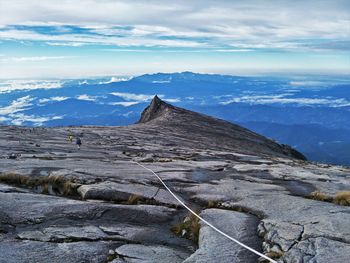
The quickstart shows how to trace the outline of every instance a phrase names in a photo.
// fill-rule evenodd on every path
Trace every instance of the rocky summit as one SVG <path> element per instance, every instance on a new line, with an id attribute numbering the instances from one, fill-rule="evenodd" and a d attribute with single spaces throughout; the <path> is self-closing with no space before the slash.
<path id="1" fill-rule="evenodd" d="M 265 262 L 262 258 L 226 238 L 187 212 L 163 186 L 154 174 L 137 164 L 139 163 L 157 173 L 174 192 L 181 199 L 210 223 L 234 238 L 277 261 L 287 263 L 341 263 L 348 262 L 350 257 L 350 168 L 308 162 L 302 154 L 288 146 L 282 145 L 234 124 L 173 106 L 155 97 L 143 113 L 138 124 L 122 127 L 106 127 L 94 126 L 43 128 L 0 126 L 0 262 L 111 262 L 115 263 L 128 262 L 170 263 L 219 262 Z M 78 148 L 75 142 L 77 136 L 83 144 Z"/>

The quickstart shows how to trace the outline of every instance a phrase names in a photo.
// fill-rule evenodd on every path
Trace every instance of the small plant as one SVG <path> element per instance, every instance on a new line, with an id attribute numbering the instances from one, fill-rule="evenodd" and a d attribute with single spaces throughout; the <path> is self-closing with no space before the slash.
<path id="1" fill-rule="evenodd" d="M 7 184 L 19 186 L 20 185 L 27 185 L 29 178 L 28 176 L 24 176 L 19 174 L 13 173 L 3 173 L 1 174 L 0 175 L 0 182 L 6 183 Z"/>
<path id="2" fill-rule="evenodd" d="M 109 254 L 107 258 L 107 262 L 113 262 L 114 260 L 119 258 L 119 255 L 113 250 L 109 250 Z"/>
<path id="3" fill-rule="evenodd" d="M 116 259 L 118 259 L 118 255 L 108 255 L 107 260 L 107 262 L 112 262 Z"/>
<path id="4" fill-rule="evenodd" d="M 345 206 L 350 206 L 350 191 L 341 191 L 337 193 L 336 193 L 335 197 L 333 197 L 319 191 L 315 191 L 310 194 L 310 198 L 315 200 L 327 202 L 332 202 L 335 204 Z"/>
<path id="5" fill-rule="evenodd" d="M 47 177 L 48 182 L 52 184 L 52 185 L 59 186 L 63 186 L 63 184 L 67 181 L 64 178 L 64 177 L 57 175 L 49 175 L 51 176 Z"/>
<path id="6" fill-rule="evenodd" d="M 42 194 L 49 194 L 49 186 L 47 183 L 43 185 L 42 190 Z"/>
<path id="7" fill-rule="evenodd" d="M 77 195 L 77 189 L 79 185 L 75 183 L 68 180 L 62 176 L 51 176 L 53 175 L 47 176 L 30 176 L 22 175 L 14 173 L 4 173 L 0 175 L 0 182 L 2 182 L 11 185 L 30 188 L 42 188 L 41 192 L 44 194 L 49 194 L 49 188 L 51 185 L 52 190 L 60 194 L 60 195 L 71 196 Z"/>
<path id="8" fill-rule="evenodd" d="M 269 253 L 268 251 L 265 255 L 270 258 L 275 259 L 277 259 L 283 256 L 283 253 L 282 252 L 270 251 Z"/>
<path id="9" fill-rule="evenodd" d="M 220 206 L 220 202 L 218 201 L 213 200 L 209 200 L 206 207 L 206 208 L 210 209 L 208 208 L 219 208 Z"/>
<path id="10" fill-rule="evenodd" d="M 350 191 L 341 191 L 337 193 L 333 200 L 334 203 L 340 205 L 346 206 L 350 206 Z"/>
<path id="11" fill-rule="evenodd" d="M 70 181 L 65 181 L 63 185 L 62 191 L 63 193 L 63 195 L 68 196 L 72 196 L 77 194 L 77 189 L 79 185 Z"/>
<path id="12" fill-rule="evenodd" d="M 175 234 L 179 236 L 185 237 L 197 243 L 198 242 L 200 226 L 199 219 L 191 213 L 183 220 L 183 221 L 171 227 L 171 231 Z"/>
<path id="13" fill-rule="evenodd" d="M 167 162 L 172 162 L 173 160 L 169 158 L 160 158 L 159 157 L 158 162 L 164 162 L 162 163 Z"/>
<path id="14" fill-rule="evenodd" d="M 330 196 L 326 194 L 319 191 L 315 191 L 310 194 L 310 198 L 314 200 L 322 201 L 327 202 L 331 202 L 333 201 L 333 197 Z"/>
<path id="15" fill-rule="evenodd" d="M 134 205 L 138 204 L 139 200 L 140 200 L 140 196 L 133 194 L 131 195 L 130 195 L 127 201 L 127 204 L 130 205 Z"/>

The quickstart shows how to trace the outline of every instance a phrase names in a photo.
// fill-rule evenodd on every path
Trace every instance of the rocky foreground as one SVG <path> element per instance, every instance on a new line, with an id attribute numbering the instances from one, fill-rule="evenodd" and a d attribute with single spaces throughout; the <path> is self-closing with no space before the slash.
<path id="1" fill-rule="evenodd" d="M 188 214 L 162 186 L 155 176 L 135 163 L 139 162 L 158 173 L 174 191 L 178 195 L 212 224 L 246 244 L 280 262 L 297 263 L 311 262 L 315 263 L 350 262 L 350 208 L 344 200 L 334 198 L 339 192 L 350 190 L 350 168 L 308 163 L 301 154 L 289 147 L 281 145 L 238 126 L 219 120 L 171 106 L 155 98 L 143 114 L 139 123 L 125 127 L 72 127 L 50 128 L 0 127 L 0 241 L 0 262 L 152 262 L 185 263 L 204 262 L 259 262 L 258 257 L 220 235 Z M 68 134 L 81 135 L 83 144 L 81 149 L 67 140 Z"/>

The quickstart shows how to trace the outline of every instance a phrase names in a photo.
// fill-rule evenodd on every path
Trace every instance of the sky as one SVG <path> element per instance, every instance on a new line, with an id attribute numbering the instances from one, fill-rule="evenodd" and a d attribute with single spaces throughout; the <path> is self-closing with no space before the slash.
<path id="1" fill-rule="evenodd" d="M 243 75 L 272 74 L 350 74 L 350 1 L 346 0 L 263 0 L 230 1 L 188 0 L 167 1 L 139 0 L 131 1 L 113 0 L 0 0 L 0 79 L 16 79 L 75 78 L 114 75 L 124 76 L 158 72 L 173 72 L 186 71 Z"/>

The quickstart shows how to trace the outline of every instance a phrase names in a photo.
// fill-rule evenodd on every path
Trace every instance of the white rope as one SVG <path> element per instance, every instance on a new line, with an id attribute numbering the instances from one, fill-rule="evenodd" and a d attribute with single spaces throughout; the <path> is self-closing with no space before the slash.
<path id="1" fill-rule="evenodd" d="M 191 213 L 214 230 L 232 241 L 252 252 L 261 257 L 267 260 L 272 263 L 276 263 L 278 262 L 274 260 L 259 252 L 248 246 L 244 244 L 232 237 L 222 231 L 207 221 L 195 212 L 184 203 L 180 198 L 176 196 L 159 176 L 152 170 L 137 162 L 135 162 L 135 163 L 154 174 L 159 180 L 163 185 L 176 200 Z"/>

